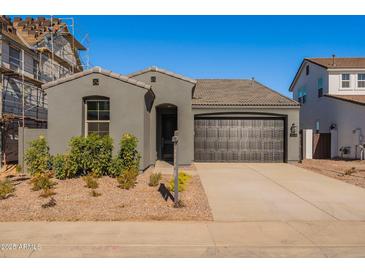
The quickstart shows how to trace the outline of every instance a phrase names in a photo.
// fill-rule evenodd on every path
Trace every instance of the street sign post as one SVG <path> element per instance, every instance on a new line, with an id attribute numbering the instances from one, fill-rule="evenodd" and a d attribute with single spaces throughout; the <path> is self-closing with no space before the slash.
<path id="1" fill-rule="evenodd" d="M 179 196 L 178 189 L 178 131 L 175 131 L 174 134 L 173 138 L 172 136 L 172 141 L 174 145 L 174 199 L 175 207 L 179 207 L 178 194 Z"/>

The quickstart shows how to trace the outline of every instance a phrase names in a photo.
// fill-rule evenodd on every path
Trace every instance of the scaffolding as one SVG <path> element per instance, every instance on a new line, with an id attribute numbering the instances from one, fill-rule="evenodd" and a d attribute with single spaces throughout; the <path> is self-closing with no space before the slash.
<path id="1" fill-rule="evenodd" d="M 48 108 L 46 95 L 41 88 L 42 84 L 52 81 L 83 70 L 84 65 L 78 54 L 78 50 L 83 46 L 75 38 L 74 18 L 55 18 L 52 16 L 48 19 L 42 17 L 40 23 L 33 24 L 33 20 L 27 17 L 25 21 L 17 19 L 17 23 L 21 22 L 21 31 L 25 30 L 36 38 L 39 32 L 41 36 L 41 40 L 31 46 L 22 39 L 23 44 L 11 52 L 10 47 L 8 52 L 1 51 L 0 75 L 1 113 L 1 149 L 0 166 L 2 162 L 18 160 L 23 168 L 24 166 L 24 127 L 39 128 L 47 128 L 47 112 Z M 22 159 L 18 159 L 18 143 L 19 137 L 22 138 Z M 6 38 L 9 42 L 14 47 L 12 36 Z M 18 136 L 18 127 L 22 128 L 22 136 Z M 34 31 L 34 27 L 38 27 L 41 31 Z M 70 45 L 69 50 L 65 49 L 65 45 Z M 33 62 L 27 62 L 30 58 Z M 65 39 L 58 38 L 63 36 Z M 42 27 L 44 22 L 45 28 Z"/>

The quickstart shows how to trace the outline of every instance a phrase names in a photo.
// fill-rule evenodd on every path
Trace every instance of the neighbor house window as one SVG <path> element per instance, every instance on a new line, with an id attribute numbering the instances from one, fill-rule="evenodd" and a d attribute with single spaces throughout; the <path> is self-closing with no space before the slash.
<path id="1" fill-rule="evenodd" d="M 301 87 L 298 91 L 298 102 L 302 104 L 305 104 L 307 95 L 306 88 L 304 85 L 303 87 Z"/>
<path id="2" fill-rule="evenodd" d="M 323 95 L 323 80 L 324 79 L 320 78 L 317 80 L 317 85 L 318 97 L 322 97 Z"/>
<path id="3" fill-rule="evenodd" d="M 306 75 L 309 75 L 309 65 L 307 65 L 306 68 Z"/>
<path id="4" fill-rule="evenodd" d="M 344 88 L 350 88 L 350 74 L 342 74 L 341 77 L 341 87 Z"/>
<path id="5" fill-rule="evenodd" d="M 365 73 L 360 73 L 362 74 L 358 74 L 357 77 L 358 77 L 357 80 L 357 84 L 358 88 L 365 88 Z"/>
<path id="6" fill-rule="evenodd" d="M 85 122 L 86 120 L 85 129 L 86 135 L 93 134 L 97 134 L 101 136 L 109 135 L 110 113 L 110 104 L 109 99 L 86 99 L 85 102 L 86 117 Z"/>
<path id="7" fill-rule="evenodd" d="M 14 70 L 16 70 L 20 68 L 21 58 L 20 50 L 11 46 L 10 48 L 9 46 L 9 60 L 10 68 Z"/>

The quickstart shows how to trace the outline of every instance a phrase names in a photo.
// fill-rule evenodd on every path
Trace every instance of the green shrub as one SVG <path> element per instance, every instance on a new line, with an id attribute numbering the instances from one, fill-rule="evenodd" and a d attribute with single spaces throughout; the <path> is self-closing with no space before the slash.
<path id="1" fill-rule="evenodd" d="M 30 145 L 25 154 L 25 162 L 27 166 L 27 168 L 31 175 L 34 175 L 38 173 L 44 173 L 49 170 L 51 169 L 51 157 L 49 153 L 49 148 L 46 140 L 44 136 L 40 136 L 39 138 L 31 142 Z"/>
<path id="2" fill-rule="evenodd" d="M 120 141 L 120 147 L 119 158 L 122 162 L 122 169 L 128 169 L 139 168 L 140 159 L 141 157 L 137 150 L 138 140 L 135 136 L 129 133 L 124 133 Z"/>
<path id="3" fill-rule="evenodd" d="M 192 177 L 184 172 L 180 172 L 178 176 L 178 191 L 181 192 L 185 191 L 188 183 L 190 181 Z M 174 178 L 172 178 L 169 182 L 169 190 L 173 192 L 175 188 L 174 185 Z"/>
<path id="4" fill-rule="evenodd" d="M 117 179 L 120 188 L 129 190 L 131 188 L 135 187 L 138 174 L 138 169 L 134 168 L 129 168 L 131 169 L 127 169 L 122 172 L 121 176 L 117 177 Z"/>
<path id="5" fill-rule="evenodd" d="M 15 170 L 17 174 L 21 173 L 22 171 L 22 167 L 18 164 L 17 166 L 16 164 Z"/>
<path id="6" fill-rule="evenodd" d="M 161 173 L 159 172 L 157 173 L 152 173 L 150 176 L 149 186 L 157 186 L 159 183 L 162 177 Z"/>
<path id="7" fill-rule="evenodd" d="M 117 177 L 121 175 L 123 171 L 123 161 L 118 157 L 114 157 L 111 162 L 108 169 L 108 175 L 112 177 Z"/>
<path id="8" fill-rule="evenodd" d="M 32 185 L 32 190 L 35 191 L 42 190 L 46 191 L 52 189 L 55 185 L 55 183 L 51 181 L 48 175 L 40 173 L 33 177 L 30 182 Z"/>
<path id="9" fill-rule="evenodd" d="M 6 179 L 0 182 L 0 199 L 5 199 L 11 196 L 12 196 L 15 191 L 15 187 L 14 186 L 9 179 Z"/>
<path id="10" fill-rule="evenodd" d="M 85 186 L 88 188 L 94 189 L 98 188 L 98 183 L 96 179 L 91 175 L 86 175 L 88 176 L 84 176 L 83 179 L 84 180 L 86 184 Z"/>
<path id="11" fill-rule="evenodd" d="M 70 156 L 68 154 L 64 155 L 58 154 L 57 155 L 53 157 L 53 164 L 52 164 L 55 177 L 58 179 L 62 180 L 75 177 L 78 171 L 77 169 L 78 167 L 71 160 Z"/>
<path id="12" fill-rule="evenodd" d="M 70 141 L 70 151 L 69 158 L 70 156 L 71 166 L 77 171 L 75 175 L 86 175 L 90 173 L 94 173 L 98 176 L 107 175 L 110 163 L 112 159 L 113 141 L 111 137 L 107 136 L 100 136 L 95 134 L 91 134 L 86 137 L 73 137 Z"/>

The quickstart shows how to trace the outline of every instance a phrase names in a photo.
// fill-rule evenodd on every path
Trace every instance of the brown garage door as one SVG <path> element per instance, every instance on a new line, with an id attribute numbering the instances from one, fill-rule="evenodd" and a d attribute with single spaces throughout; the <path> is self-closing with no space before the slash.
<path id="1" fill-rule="evenodd" d="M 195 119 L 194 152 L 195 161 L 212 162 L 284 162 L 284 119 L 217 119 L 199 119 Z"/>

